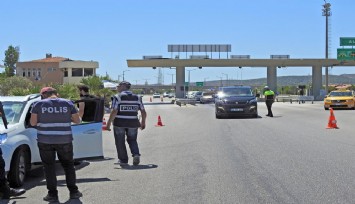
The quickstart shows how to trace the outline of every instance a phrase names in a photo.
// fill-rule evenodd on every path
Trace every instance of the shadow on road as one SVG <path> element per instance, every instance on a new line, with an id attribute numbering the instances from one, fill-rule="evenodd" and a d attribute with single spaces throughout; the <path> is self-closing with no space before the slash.
<path id="1" fill-rule="evenodd" d="M 158 166 L 154 164 L 148 164 L 146 165 L 128 165 L 124 166 L 116 165 L 118 166 L 114 168 L 116 169 L 129 170 L 139 170 L 150 169 L 157 168 Z"/>

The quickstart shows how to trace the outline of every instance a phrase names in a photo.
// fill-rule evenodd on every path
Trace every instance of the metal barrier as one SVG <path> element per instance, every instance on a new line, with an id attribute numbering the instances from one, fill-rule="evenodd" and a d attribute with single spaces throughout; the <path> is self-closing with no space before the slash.
<path id="1" fill-rule="evenodd" d="M 278 102 L 282 102 L 289 101 L 291 103 L 296 101 L 297 102 L 300 104 L 303 103 L 305 103 L 305 101 L 311 101 L 312 105 L 314 102 L 314 96 L 307 96 L 291 95 L 280 95 L 278 96 L 277 96 L 275 100 Z"/>

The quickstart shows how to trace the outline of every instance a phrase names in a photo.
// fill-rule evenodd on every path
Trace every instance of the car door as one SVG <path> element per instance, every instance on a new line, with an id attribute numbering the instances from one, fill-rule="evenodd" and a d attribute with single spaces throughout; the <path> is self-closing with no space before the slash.
<path id="1" fill-rule="evenodd" d="M 75 103 L 83 102 L 88 101 L 95 101 L 96 105 L 94 110 L 90 110 L 94 115 L 94 120 L 92 121 L 84 122 L 80 124 L 73 124 L 72 126 L 73 138 L 74 158 L 78 160 L 87 159 L 99 158 L 103 158 L 102 132 L 102 123 L 104 112 L 104 98 L 94 98 L 92 99 L 86 99 L 75 101 Z"/>

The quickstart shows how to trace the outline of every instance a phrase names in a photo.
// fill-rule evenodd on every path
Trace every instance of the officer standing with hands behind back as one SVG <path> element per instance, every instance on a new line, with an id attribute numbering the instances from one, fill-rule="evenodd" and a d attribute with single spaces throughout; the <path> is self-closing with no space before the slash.
<path id="1" fill-rule="evenodd" d="M 273 114 L 271 109 L 272 107 L 273 102 L 274 104 L 274 97 L 275 95 L 273 91 L 267 86 L 265 86 L 264 89 L 264 93 L 266 105 L 268 110 L 268 114 L 265 116 L 273 117 Z"/>

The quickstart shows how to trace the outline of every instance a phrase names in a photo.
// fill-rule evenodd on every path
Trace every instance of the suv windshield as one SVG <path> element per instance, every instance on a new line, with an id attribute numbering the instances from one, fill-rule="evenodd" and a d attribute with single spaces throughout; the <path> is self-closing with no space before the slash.
<path id="1" fill-rule="evenodd" d="M 237 96 L 253 96 L 252 90 L 248 87 L 224 87 L 219 94 L 220 97 L 224 97 Z"/>
<path id="2" fill-rule="evenodd" d="M 24 103 L 22 102 L 3 102 L 3 107 L 8 124 L 14 124 L 19 122 L 23 108 L 24 108 Z M 0 124 L 4 125 L 3 124 L 3 121 L 1 120 L 0 119 Z"/>

